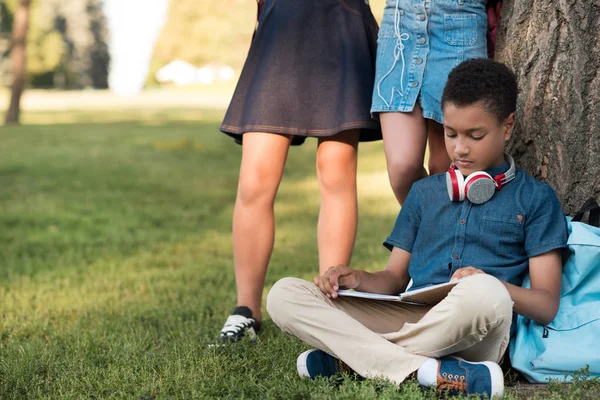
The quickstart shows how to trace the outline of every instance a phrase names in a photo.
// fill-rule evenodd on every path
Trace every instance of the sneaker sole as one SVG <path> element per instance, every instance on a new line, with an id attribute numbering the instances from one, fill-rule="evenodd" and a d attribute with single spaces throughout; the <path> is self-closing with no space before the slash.
<path id="1" fill-rule="evenodd" d="M 490 372 L 492 385 L 491 392 L 491 398 L 498 396 L 502 397 L 504 392 L 504 376 L 502 371 L 499 365 L 493 362 L 488 361 L 484 362 L 473 362 L 465 360 L 459 357 L 454 356 L 450 358 L 452 358 L 472 364 L 477 364 L 486 366 Z"/>
<path id="2" fill-rule="evenodd" d="M 209 348 L 213 348 L 226 346 L 234 344 L 237 342 L 246 338 L 251 341 L 256 341 L 257 337 L 257 334 L 254 328 L 249 328 L 245 330 L 245 335 L 235 340 L 226 340 L 219 338 L 214 342 L 209 343 L 207 346 Z"/>
<path id="3" fill-rule="evenodd" d="M 248 340 L 255 341 L 257 337 L 257 335 L 256 330 L 252 327 L 247 329 L 246 328 L 245 335 L 250 339 Z"/>
<path id="4" fill-rule="evenodd" d="M 301 378 L 311 378 L 311 377 L 308 371 L 307 364 L 307 359 L 309 354 L 315 351 L 316 350 L 307 350 L 299 355 L 297 359 L 297 369 L 298 373 Z"/>

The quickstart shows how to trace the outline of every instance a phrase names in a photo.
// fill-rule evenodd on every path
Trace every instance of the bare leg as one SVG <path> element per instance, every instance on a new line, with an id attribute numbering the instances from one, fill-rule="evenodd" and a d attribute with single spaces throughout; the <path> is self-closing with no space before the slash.
<path id="1" fill-rule="evenodd" d="M 357 222 L 357 189 L 356 185 L 357 163 L 357 154 L 359 134 L 359 130 L 343 131 L 335 136 L 320 139 L 317 151 L 317 173 L 321 197 L 318 230 L 319 269 L 322 274 L 330 267 L 338 264 L 349 265 L 356 236 Z"/>
<path id="2" fill-rule="evenodd" d="M 399 203 L 402 204 L 406 198 L 410 189 L 415 181 L 427 176 L 427 172 L 423 166 L 425 149 L 427 137 L 427 126 L 420 107 L 417 103 L 411 113 L 394 112 L 390 113 L 380 113 L 380 118 L 382 129 L 385 153 L 389 178 L 392 189 Z"/>
<path id="3" fill-rule="evenodd" d="M 244 133 L 238 190 L 233 217 L 233 248 L 238 300 L 238 304 L 251 308 L 254 319 L 261 320 L 261 300 L 265 278 L 274 243 L 274 215 L 273 208 L 275 196 L 280 183 L 292 136 L 288 136 L 259 132 Z"/>
<path id="4" fill-rule="evenodd" d="M 443 125 L 440 124 L 433 120 L 427 120 L 427 128 L 429 151 L 429 159 L 428 166 L 429 174 L 432 175 L 440 173 L 444 173 L 448 169 L 451 162 L 445 147 L 444 132 Z"/>

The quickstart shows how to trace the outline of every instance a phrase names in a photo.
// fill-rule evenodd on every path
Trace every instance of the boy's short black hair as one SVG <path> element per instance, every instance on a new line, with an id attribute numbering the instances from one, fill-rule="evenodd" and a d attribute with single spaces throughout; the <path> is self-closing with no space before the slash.
<path id="1" fill-rule="evenodd" d="M 491 59 L 481 58 L 467 60 L 458 65 L 450 73 L 442 97 L 442 108 L 449 103 L 459 107 L 466 106 L 481 102 L 490 114 L 496 117 L 499 123 L 505 120 L 509 115 L 515 111 L 518 91 L 515 74 L 504 64 Z"/>

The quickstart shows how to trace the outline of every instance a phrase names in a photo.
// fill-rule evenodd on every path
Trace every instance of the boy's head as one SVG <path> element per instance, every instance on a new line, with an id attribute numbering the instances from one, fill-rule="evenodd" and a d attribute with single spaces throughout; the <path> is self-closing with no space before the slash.
<path id="1" fill-rule="evenodd" d="M 471 59 L 461 63 L 450 72 L 443 94 L 442 103 L 446 148 L 450 157 L 463 175 L 501 165 L 504 161 L 504 143 L 510 139 L 515 122 L 515 110 L 518 90 L 515 75 L 506 65 L 489 59 Z"/>

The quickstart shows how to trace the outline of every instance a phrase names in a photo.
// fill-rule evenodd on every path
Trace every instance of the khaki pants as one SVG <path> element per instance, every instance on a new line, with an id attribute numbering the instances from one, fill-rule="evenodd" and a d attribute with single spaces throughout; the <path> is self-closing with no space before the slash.
<path id="1" fill-rule="evenodd" d="M 297 278 L 284 278 L 275 284 L 268 295 L 267 309 L 274 322 L 285 332 L 340 359 L 362 377 L 382 377 L 398 384 L 421 366 L 428 357 L 437 358 L 449 355 L 456 355 L 470 361 L 491 361 L 499 363 L 508 345 L 513 303 L 504 285 L 494 277 L 484 274 L 479 274 L 468 277 L 455 286 L 444 301 L 432 307 L 428 307 L 392 302 L 346 297 L 329 299 L 312 283 Z"/>

